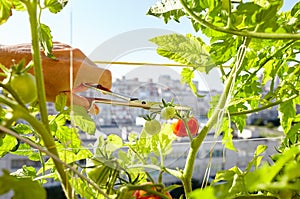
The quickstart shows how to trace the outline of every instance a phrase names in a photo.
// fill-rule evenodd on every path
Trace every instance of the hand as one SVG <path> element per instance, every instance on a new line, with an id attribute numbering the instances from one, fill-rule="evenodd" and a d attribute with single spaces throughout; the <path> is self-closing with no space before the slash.
<path id="1" fill-rule="evenodd" d="M 110 70 L 100 68 L 90 60 L 78 49 L 73 49 L 68 45 L 56 42 L 53 45 L 52 53 L 57 59 L 52 59 L 45 56 L 44 53 L 41 53 L 43 70 L 46 93 L 47 101 L 54 102 L 57 95 L 64 91 L 68 97 L 68 104 L 70 104 L 71 94 L 73 98 L 73 103 L 84 107 L 88 110 L 90 107 L 90 102 L 86 98 L 76 95 L 76 92 L 82 92 L 85 88 L 80 84 L 84 83 L 101 84 L 104 88 L 110 89 L 112 85 L 112 79 Z M 5 47 L 3 52 L 1 52 L 0 61 L 3 65 L 8 66 L 12 65 L 14 59 L 17 64 L 23 57 L 25 59 L 27 64 L 31 59 L 31 44 L 21 44 L 23 45 L 7 46 Z M 71 49 L 73 56 L 72 62 L 73 66 L 73 88 L 71 91 L 70 80 L 70 53 Z M 91 110 L 91 112 L 98 113 L 98 109 L 95 105 Z M 33 73 L 33 68 L 29 72 Z"/>

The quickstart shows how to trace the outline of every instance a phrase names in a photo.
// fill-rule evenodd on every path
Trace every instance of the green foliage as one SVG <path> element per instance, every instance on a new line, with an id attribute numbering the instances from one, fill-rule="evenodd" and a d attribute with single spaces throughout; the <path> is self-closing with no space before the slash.
<path id="1" fill-rule="evenodd" d="M 46 56 L 53 58 L 55 58 L 53 54 L 52 53 L 51 54 L 53 45 L 52 41 L 52 37 L 50 28 L 46 25 L 44 24 L 40 24 L 39 29 L 40 38 L 40 42 Z"/>
<path id="2" fill-rule="evenodd" d="M 11 189 L 14 193 L 14 194 L 13 198 L 18 199 L 28 199 L 35 198 L 46 199 L 46 192 L 40 184 L 36 181 L 32 181 L 31 179 L 27 178 L 18 178 L 10 175 L 8 171 L 4 170 L 3 169 L 3 174 L 0 178 L 0 195 L 4 194 L 10 191 Z"/>
<path id="3" fill-rule="evenodd" d="M 185 65 L 191 66 L 196 69 L 200 71 L 204 71 L 208 73 L 214 66 L 214 65 L 207 51 L 209 49 L 200 38 L 195 37 L 189 34 L 185 36 L 177 34 L 171 34 L 169 35 L 165 35 L 156 37 L 149 40 L 158 45 L 157 52 L 160 55 Z"/>
<path id="4" fill-rule="evenodd" d="M 68 2 L 68 0 L 45 0 L 44 3 L 45 7 L 47 7 L 48 8 L 50 12 L 54 13 L 58 13 L 59 12 L 65 7 Z"/>
<path id="5" fill-rule="evenodd" d="M 79 107 L 81 106 L 74 105 L 73 108 L 73 113 L 74 113 L 71 118 L 74 123 L 75 126 L 77 126 L 83 131 L 89 134 L 94 134 L 96 130 L 96 125 L 94 121 L 91 118 L 86 111 L 87 110 L 83 107 Z"/>

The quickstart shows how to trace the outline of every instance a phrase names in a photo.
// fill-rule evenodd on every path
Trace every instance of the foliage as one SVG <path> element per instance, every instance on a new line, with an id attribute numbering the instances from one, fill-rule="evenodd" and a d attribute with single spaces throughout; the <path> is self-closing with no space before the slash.
<path id="1" fill-rule="evenodd" d="M 152 135 L 143 130 L 140 134 L 130 134 L 127 143 L 116 135 L 109 135 L 106 139 L 99 137 L 92 152 L 82 145 L 79 132 L 93 134 L 96 128 L 95 124 L 83 107 L 74 107 L 72 114 L 66 102 L 66 97 L 62 94 L 57 97 L 55 105 L 58 114 L 52 115 L 47 114 L 39 51 L 41 46 L 48 57 L 53 58 L 51 29 L 38 18 L 46 8 L 52 13 L 60 12 L 68 2 L 64 0 L 44 0 L 42 6 L 39 0 L 1 0 L 0 5 L 0 24 L 5 23 L 14 11 L 28 11 L 31 28 L 34 69 L 37 85 L 42 89 L 37 92 L 39 104 L 33 103 L 25 107 L 18 94 L 4 81 L 0 85 L 4 92 L 0 96 L 0 120 L 1 124 L 0 141 L 0 156 L 3 157 L 8 154 L 27 156 L 30 160 L 41 163 L 40 170 L 25 166 L 16 172 L 3 171 L 0 181 L 0 195 L 13 189 L 15 198 L 45 198 L 45 192 L 42 186 L 50 178 L 61 181 L 67 197 L 74 198 L 73 190 L 83 198 L 132 198 L 134 190 L 141 190 L 161 198 L 169 198 L 165 193 L 177 187 L 173 186 L 166 187 L 162 182 L 165 173 L 172 175 L 182 181 L 186 197 L 195 198 L 299 198 L 299 184 L 299 156 L 300 152 L 299 143 L 300 116 L 296 109 L 300 104 L 299 92 L 300 88 L 299 46 L 300 2 L 296 3 L 290 11 L 281 11 L 283 0 L 223 1 L 205 0 L 201 1 L 191 0 L 167 0 L 159 1 L 149 9 L 148 14 L 161 18 L 167 23 L 172 19 L 179 23 L 181 17 L 188 17 L 196 32 L 201 32 L 209 41 L 205 42 L 201 37 L 190 34 L 183 35 L 175 34 L 159 36 L 151 39 L 158 47 L 156 53 L 187 66 L 181 72 L 182 82 L 188 85 L 197 97 L 202 97 L 193 82 L 195 71 L 209 73 L 213 68 L 220 71 L 224 85 L 224 92 L 219 96 L 213 96 L 207 122 L 194 138 L 186 125 L 190 141 L 189 150 L 184 168 L 166 168 L 165 161 L 172 150 L 172 144 L 177 138 L 172 131 L 172 125 L 167 121 L 163 122 L 159 132 Z M 263 161 L 262 156 L 267 147 L 259 146 L 255 152 L 252 160 L 244 170 L 236 166 L 230 169 L 218 172 L 212 184 L 204 189 L 193 191 L 191 186 L 194 164 L 200 147 L 209 131 L 214 128 L 216 137 L 221 136 L 224 146 L 231 150 L 236 150 L 232 141 L 232 133 L 234 125 L 242 132 L 246 124 L 247 114 L 254 113 L 278 106 L 280 122 L 285 134 L 283 142 L 269 164 Z M 185 121 L 193 115 L 176 112 L 173 117 Z M 163 101 L 161 109 L 174 106 Z M 1 65 L 1 69 L 9 76 L 12 72 Z M 155 119 L 159 112 L 151 114 L 151 119 Z M 151 185 L 144 183 L 151 180 Z"/>

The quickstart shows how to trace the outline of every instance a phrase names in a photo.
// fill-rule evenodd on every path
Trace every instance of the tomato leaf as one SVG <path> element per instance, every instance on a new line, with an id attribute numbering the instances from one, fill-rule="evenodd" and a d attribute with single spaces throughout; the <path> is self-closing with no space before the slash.
<path id="1" fill-rule="evenodd" d="M 27 178 L 18 178 L 10 175 L 8 171 L 4 170 L 3 169 L 3 174 L 0 178 L 0 195 L 4 194 L 12 190 L 14 191 L 14 199 L 29 199 L 33 198 L 46 199 L 46 192 L 40 184 L 40 183 L 36 181 L 32 181 L 31 179 Z"/>
<path id="2" fill-rule="evenodd" d="M 281 103 L 278 110 L 280 111 L 279 118 L 280 116 L 281 125 L 286 133 L 290 130 L 293 119 L 296 115 L 295 105 L 293 101 L 294 100 L 291 100 Z"/>
<path id="3" fill-rule="evenodd" d="M 197 189 L 190 193 L 189 198 L 194 199 L 199 199 L 203 198 L 216 199 L 217 197 L 215 196 L 215 192 L 213 188 L 214 187 L 209 186 L 203 189 Z"/>
<path id="4" fill-rule="evenodd" d="M 11 1 L 7 0 L 1 0 L 0 3 L 0 24 L 1 24 L 5 23 L 12 14 L 12 5 Z"/>
<path id="5" fill-rule="evenodd" d="M 195 95 L 196 96 L 199 98 L 203 98 L 204 96 L 205 95 L 201 95 L 198 93 L 198 89 L 193 80 L 194 78 L 194 70 L 190 68 L 183 68 L 181 74 L 181 81 L 182 83 L 186 83 L 190 87 L 192 91 Z"/>
<path id="6" fill-rule="evenodd" d="M 73 111 L 74 113 L 72 119 L 75 125 L 76 126 L 77 126 L 83 131 L 89 134 L 94 134 L 96 130 L 96 125 L 95 123 L 88 114 L 85 108 L 80 106 L 74 105 L 73 107 Z"/>
<path id="7" fill-rule="evenodd" d="M 186 14 L 182 11 L 182 7 L 179 0 L 169 0 L 165 1 L 158 1 L 152 6 L 150 8 L 147 13 L 149 15 L 151 15 L 157 17 L 164 18 L 164 22 L 167 23 L 172 19 L 178 22 L 179 22 L 179 18 L 185 15 Z"/>
<path id="8" fill-rule="evenodd" d="M 16 138 L 12 136 L 8 135 L 6 135 L 2 140 L 2 144 L 0 146 L 0 157 L 2 157 L 9 152 L 14 149 L 14 148 L 18 143 Z"/>
<path id="9" fill-rule="evenodd" d="M 60 94 L 56 96 L 55 105 L 55 109 L 57 112 L 61 112 L 64 111 L 65 108 L 67 103 L 67 99 L 66 94 L 62 93 L 60 93 Z"/>
<path id="10" fill-rule="evenodd" d="M 59 12 L 65 7 L 68 2 L 68 0 L 45 0 L 44 3 L 45 7 L 47 7 L 48 8 L 50 12 L 54 13 L 58 13 Z"/>
<path id="11" fill-rule="evenodd" d="M 208 48 L 201 39 L 193 36 L 189 34 L 185 36 L 178 34 L 170 34 L 156 37 L 151 39 L 150 41 L 158 45 L 157 52 L 160 55 L 175 61 L 179 63 L 194 67 L 195 68 L 200 71 L 204 71 L 207 73 L 215 66 L 212 61 L 208 52 Z"/>
<path id="12" fill-rule="evenodd" d="M 44 24 L 40 24 L 39 28 L 40 40 L 41 45 L 44 51 L 45 55 L 53 59 L 56 57 L 52 54 L 52 47 L 53 47 L 51 31 L 49 27 L 48 26 Z"/>

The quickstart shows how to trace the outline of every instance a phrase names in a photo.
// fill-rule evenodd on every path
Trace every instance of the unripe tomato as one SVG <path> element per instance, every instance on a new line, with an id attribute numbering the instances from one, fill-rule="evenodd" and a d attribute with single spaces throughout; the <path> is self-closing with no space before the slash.
<path id="1" fill-rule="evenodd" d="M 150 120 L 148 120 L 145 122 L 144 129 L 146 132 L 147 133 L 151 135 L 154 135 L 160 132 L 161 128 L 161 125 L 159 121 L 154 119 Z"/>
<path id="2" fill-rule="evenodd" d="M 184 137 L 188 136 L 188 134 L 186 130 L 186 128 L 182 119 L 180 119 L 178 120 L 172 124 L 172 129 L 174 134 L 179 137 Z M 188 120 L 187 125 L 188 123 L 188 127 L 191 133 L 191 135 L 196 135 L 198 131 L 199 127 L 198 121 L 193 117 L 192 117 Z"/>
<path id="3" fill-rule="evenodd" d="M 11 77 L 10 84 L 10 85 L 18 95 L 23 102 L 25 104 L 34 102 L 37 98 L 37 91 L 35 78 L 32 74 L 28 73 L 24 73 L 20 74 L 15 74 Z"/>
<path id="4" fill-rule="evenodd" d="M 168 120 L 169 119 L 174 118 L 175 114 L 175 112 L 176 112 L 174 107 L 170 106 L 166 106 L 168 107 L 165 107 L 162 109 L 160 114 L 162 119 Z"/>

